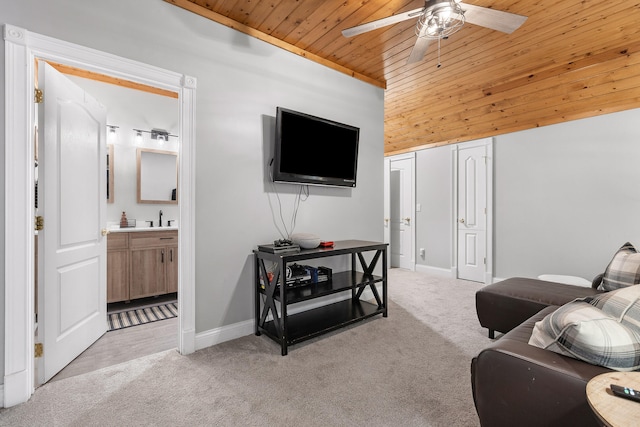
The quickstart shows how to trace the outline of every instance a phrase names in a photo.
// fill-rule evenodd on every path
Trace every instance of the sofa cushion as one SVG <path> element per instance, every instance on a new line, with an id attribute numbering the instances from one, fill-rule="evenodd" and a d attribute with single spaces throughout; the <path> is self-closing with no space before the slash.
<path id="1" fill-rule="evenodd" d="M 627 242 L 618 250 L 609 264 L 606 269 L 600 287 L 605 290 L 609 291 L 640 283 L 640 255 L 632 244 Z"/>
<path id="2" fill-rule="evenodd" d="M 529 344 L 597 365 L 620 371 L 640 370 L 640 285 L 627 289 L 621 289 L 611 293 L 579 299 L 564 305 L 535 324 Z"/>

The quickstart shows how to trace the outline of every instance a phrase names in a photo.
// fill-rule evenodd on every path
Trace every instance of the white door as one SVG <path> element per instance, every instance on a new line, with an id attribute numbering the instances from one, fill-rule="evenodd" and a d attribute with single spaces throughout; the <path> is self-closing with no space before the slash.
<path id="1" fill-rule="evenodd" d="M 458 252 L 457 261 L 459 278 L 479 282 L 485 282 L 486 243 L 487 193 L 487 180 L 486 149 L 484 145 L 475 147 L 460 149 L 458 153 Z"/>
<path id="2" fill-rule="evenodd" d="M 398 267 L 413 270 L 413 217 L 412 194 L 413 186 L 412 182 L 413 170 L 413 166 L 412 159 L 404 159 L 400 160 L 391 160 L 390 165 L 390 240 L 391 267 Z"/>
<path id="3" fill-rule="evenodd" d="M 390 213 L 391 209 L 390 204 L 390 159 L 385 157 L 384 162 L 384 187 L 383 191 L 384 197 L 383 211 L 384 209 L 383 233 L 384 243 L 390 245 L 391 241 L 390 222 Z M 390 267 L 391 265 L 391 251 L 387 249 L 387 262 Z"/>
<path id="4" fill-rule="evenodd" d="M 38 368 L 38 383 L 45 383 L 107 331 L 106 297 L 106 238 L 100 231 L 106 227 L 106 109 L 93 98 L 47 64 L 40 62 L 39 67 L 39 85 L 44 93 L 44 103 L 39 106 L 39 200 L 38 210 L 44 218 L 44 229 L 39 232 L 40 247 L 38 328 L 37 341 L 43 343 L 43 355 Z"/>

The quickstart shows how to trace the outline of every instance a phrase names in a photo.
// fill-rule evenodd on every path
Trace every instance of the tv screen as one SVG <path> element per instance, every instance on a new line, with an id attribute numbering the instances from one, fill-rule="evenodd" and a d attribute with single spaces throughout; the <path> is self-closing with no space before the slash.
<path id="1" fill-rule="evenodd" d="M 305 184 L 356 187 L 356 178 L 359 136 L 359 128 L 287 109 L 278 106 L 276 121 L 276 132 L 273 167 L 273 182 L 285 182 Z"/>

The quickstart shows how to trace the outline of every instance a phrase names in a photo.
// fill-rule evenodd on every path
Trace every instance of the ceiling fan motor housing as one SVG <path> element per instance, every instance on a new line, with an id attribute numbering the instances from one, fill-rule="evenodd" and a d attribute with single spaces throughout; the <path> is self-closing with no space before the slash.
<path id="1" fill-rule="evenodd" d="M 416 27 L 416 35 L 419 37 L 425 37 L 431 39 L 440 39 L 445 38 L 459 30 L 463 26 L 465 21 L 464 12 L 459 2 L 452 0 L 427 0 L 424 11 L 419 17 Z"/>

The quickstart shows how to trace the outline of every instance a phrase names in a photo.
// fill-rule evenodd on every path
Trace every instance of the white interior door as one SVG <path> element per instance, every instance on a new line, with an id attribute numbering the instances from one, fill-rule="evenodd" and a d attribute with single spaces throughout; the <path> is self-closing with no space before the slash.
<path id="1" fill-rule="evenodd" d="M 390 159 L 385 157 L 384 162 L 384 202 L 383 211 L 384 209 L 383 233 L 384 243 L 390 245 L 391 241 L 390 220 L 390 213 L 391 209 L 390 198 Z M 389 249 L 387 252 L 387 262 L 391 267 L 391 252 Z"/>
<path id="2" fill-rule="evenodd" d="M 391 160 L 390 165 L 390 240 L 391 267 L 397 267 L 414 270 L 413 259 L 413 200 L 412 196 L 413 186 L 412 180 L 413 174 L 413 159 L 402 159 L 400 160 Z"/>
<path id="3" fill-rule="evenodd" d="M 40 62 L 39 67 L 39 84 L 44 93 L 44 102 L 39 109 L 39 210 L 44 219 L 44 229 L 39 232 L 40 248 L 38 328 L 37 341 L 43 344 L 44 353 L 38 368 L 38 381 L 45 383 L 107 331 L 106 305 L 106 238 L 100 231 L 106 228 L 106 109 L 97 101 L 47 64 Z"/>
<path id="4" fill-rule="evenodd" d="M 459 278 L 479 282 L 484 282 L 486 257 L 487 179 L 486 150 L 485 145 L 460 149 L 458 153 L 458 211 L 457 215 L 458 223 L 458 248 L 457 261 Z"/>

